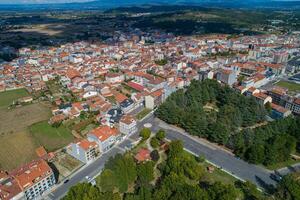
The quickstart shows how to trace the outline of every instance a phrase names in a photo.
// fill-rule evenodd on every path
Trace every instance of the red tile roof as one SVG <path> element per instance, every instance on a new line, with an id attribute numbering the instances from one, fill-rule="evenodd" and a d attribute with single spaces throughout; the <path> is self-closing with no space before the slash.
<path id="1" fill-rule="evenodd" d="M 127 83 L 128 86 L 138 91 L 143 91 L 144 89 L 145 88 L 141 85 L 137 83 L 131 81 Z"/>
<path id="2" fill-rule="evenodd" d="M 97 147 L 97 143 L 95 142 L 88 141 L 87 139 L 84 139 L 76 143 L 83 149 L 86 150 L 92 149 L 90 148 L 95 148 Z"/>
<path id="3" fill-rule="evenodd" d="M 40 159 L 40 160 L 33 161 L 17 169 L 10 173 L 17 181 L 22 189 L 25 190 L 46 177 L 48 177 L 52 172 L 52 170 L 45 160 Z"/>
<path id="4" fill-rule="evenodd" d="M 145 160 L 149 160 L 151 159 L 150 154 L 150 150 L 145 148 L 141 148 L 143 149 L 140 149 L 138 153 L 135 155 L 135 159 L 140 162 L 147 161 Z"/>
<path id="5" fill-rule="evenodd" d="M 0 199 L 3 200 L 9 200 L 16 196 L 17 195 L 22 192 L 21 188 L 17 182 L 13 177 L 9 176 L 7 172 L 1 171 L 0 172 Z"/>
<path id="6" fill-rule="evenodd" d="M 99 140 L 103 142 L 104 141 L 109 138 L 109 137 L 118 135 L 118 132 L 116 128 L 110 128 L 109 126 L 103 125 L 105 126 L 101 126 L 92 130 L 91 133 L 92 134 L 96 136 Z"/>

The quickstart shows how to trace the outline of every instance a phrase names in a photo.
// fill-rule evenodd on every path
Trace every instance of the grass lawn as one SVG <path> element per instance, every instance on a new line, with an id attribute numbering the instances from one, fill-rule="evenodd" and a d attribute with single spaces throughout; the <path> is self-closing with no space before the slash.
<path id="1" fill-rule="evenodd" d="M 37 158 L 37 156 L 35 152 L 35 149 L 39 146 L 33 138 L 29 132 L 23 131 L 24 132 L 20 132 L 11 134 L 7 134 L 3 136 L 0 136 L 0 169 L 5 170 L 12 170 L 21 165 L 31 161 Z"/>
<path id="2" fill-rule="evenodd" d="M 290 82 L 284 81 L 279 81 L 276 85 L 281 87 L 286 88 L 290 91 L 300 91 L 300 84 Z"/>
<path id="3" fill-rule="evenodd" d="M 143 119 L 146 115 L 150 113 L 151 111 L 152 110 L 146 108 L 144 109 L 140 112 L 138 113 L 136 117 L 137 117 L 138 121 L 139 120 Z"/>
<path id="4" fill-rule="evenodd" d="M 50 125 L 49 125 L 47 121 L 44 121 L 36 123 L 29 127 L 30 132 L 39 145 L 43 146 L 49 151 L 54 151 L 58 149 L 63 147 L 73 141 L 73 136 L 69 130 L 63 125 L 57 128 L 55 128 Z"/>
<path id="5" fill-rule="evenodd" d="M 13 101 L 26 96 L 29 96 L 29 94 L 26 89 L 22 88 L 23 89 L 9 90 L 11 91 L 0 92 L 0 99 L 1 99 L 0 103 L 0 107 L 6 107 L 13 103 Z"/>
<path id="6" fill-rule="evenodd" d="M 204 178 L 206 180 L 211 183 L 217 182 L 221 182 L 227 184 L 233 184 L 238 180 L 229 174 L 217 168 L 216 167 L 212 173 L 206 172 Z M 206 170 L 208 166 L 212 166 L 208 163 L 206 162 L 199 164 L 205 167 Z"/>
<path id="7" fill-rule="evenodd" d="M 282 168 L 293 165 L 300 162 L 300 160 L 289 159 L 288 161 L 278 163 L 271 165 L 265 167 L 270 170 L 274 170 Z"/>

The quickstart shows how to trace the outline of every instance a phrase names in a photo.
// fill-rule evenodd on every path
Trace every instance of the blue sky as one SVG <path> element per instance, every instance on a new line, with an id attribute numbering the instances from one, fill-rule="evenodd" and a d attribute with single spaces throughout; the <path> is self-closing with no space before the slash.
<path id="1" fill-rule="evenodd" d="M 58 3 L 75 2 L 87 2 L 92 0 L 0 0 L 0 4 L 30 4 L 47 3 Z"/>

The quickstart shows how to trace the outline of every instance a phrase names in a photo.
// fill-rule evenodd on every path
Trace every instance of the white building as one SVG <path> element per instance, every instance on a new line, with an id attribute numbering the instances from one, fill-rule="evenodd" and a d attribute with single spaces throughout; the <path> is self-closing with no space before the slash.
<path id="1" fill-rule="evenodd" d="M 126 135 L 128 135 L 133 134 L 137 132 L 137 123 L 135 119 L 130 115 L 124 115 L 121 119 L 119 123 L 119 128 L 120 132 Z"/>

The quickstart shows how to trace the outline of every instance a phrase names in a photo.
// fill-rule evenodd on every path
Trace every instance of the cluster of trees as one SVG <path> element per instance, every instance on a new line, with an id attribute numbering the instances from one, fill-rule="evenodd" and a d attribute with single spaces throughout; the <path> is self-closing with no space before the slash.
<path id="1" fill-rule="evenodd" d="M 290 174 L 284 177 L 283 178 L 281 182 L 279 184 L 276 191 L 275 196 L 277 198 L 280 200 L 299 200 L 300 198 L 300 174 L 298 173 L 292 173 L 294 174 Z"/>
<path id="2" fill-rule="evenodd" d="M 152 137 L 150 143 L 151 145 L 154 149 L 159 147 L 159 146 L 165 137 L 166 134 L 164 130 L 160 129 L 162 130 L 160 130 L 156 133 L 155 137 Z"/>
<path id="3" fill-rule="evenodd" d="M 278 120 L 271 122 L 266 125 L 252 129 L 246 129 L 232 136 L 229 143 L 229 146 L 234 149 L 236 155 L 252 163 L 256 164 L 261 163 L 265 165 L 271 165 L 280 162 L 286 161 L 290 159 L 290 155 L 296 151 L 300 152 L 300 117 L 289 117 L 284 119 Z"/>
<path id="4" fill-rule="evenodd" d="M 248 98 L 236 92 L 227 86 L 222 86 L 217 82 L 213 80 L 206 80 L 202 82 L 198 81 L 192 81 L 189 87 L 185 90 L 181 89 L 171 95 L 157 110 L 155 114 L 161 119 L 171 124 L 174 124 L 183 128 L 191 134 L 207 138 L 212 141 L 222 144 L 226 144 L 232 133 L 240 127 L 247 127 L 263 121 L 266 114 L 265 108 L 256 102 L 254 98 Z M 209 111 L 205 110 L 204 105 L 212 105 Z"/>
<path id="5" fill-rule="evenodd" d="M 123 193 L 127 191 L 130 185 L 133 184 L 137 177 L 137 167 L 136 162 L 135 162 L 133 157 L 129 154 L 125 154 L 124 156 L 120 154 L 118 154 L 113 158 L 112 158 L 107 162 L 105 166 L 105 170 L 103 171 L 99 177 L 97 182 L 101 191 L 104 192 L 112 192 L 116 188 L 119 192 Z"/>
<path id="6" fill-rule="evenodd" d="M 256 102 L 254 98 L 241 95 L 230 88 L 226 86 L 222 86 L 214 80 L 206 80 L 202 82 L 193 81 L 189 87 L 185 90 L 180 90 L 173 94 L 157 109 L 156 114 L 158 117 L 167 122 L 181 127 L 191 134 L 206 138 L 211 141 L 226 145 L 235 151 L 236 155 L 252 163 L 259 164 L 270 165 L 290 159 L 290 154 L 297 150 L 300 152 L 300 117 L 291 117 L 269 123 L 266 125 L 255 128 L 246 128 L 264 121 L 267 112 L 265 107 Z M 210 105 L 211 110 L 205 110 L 206 105 Z"/>
<path id="7" fill-rule="evenodd" d="M 170 142 L 166 160 L 159 164 L 151 161 L 140 163 L 135 163 L 131 155 L 128 153 L 124 155 L 118 155 L 107 163 L 105 169 L 98 178 L 96 187 L 86 183 L 81 183 L 71 188 L 64 200 L 75 200 L 79 199 L 90 200 L 105 200 L 109 199 L 116 200 L 154 200 L 159 199 L 166 200 L 170 199 L 174 200 L 232 200 L 236 199 L 255 200 L 262 200 L 266 198 L 261 193 L 257 191 L 255 186 L 249 183 L 245 183 L 239 182 L 235 185 L 225 184 L 218 182 L 213 183 L 205 181 L 204 177 L 206 173 L 204 167 L 197 162 L 194 156 L 184 151 L 182 143 L 179 141 Z M 155 177 L 155 174 L 159 174 L 159 177 Z M 160 171 L 155 173 L 155 170 Z"/>

